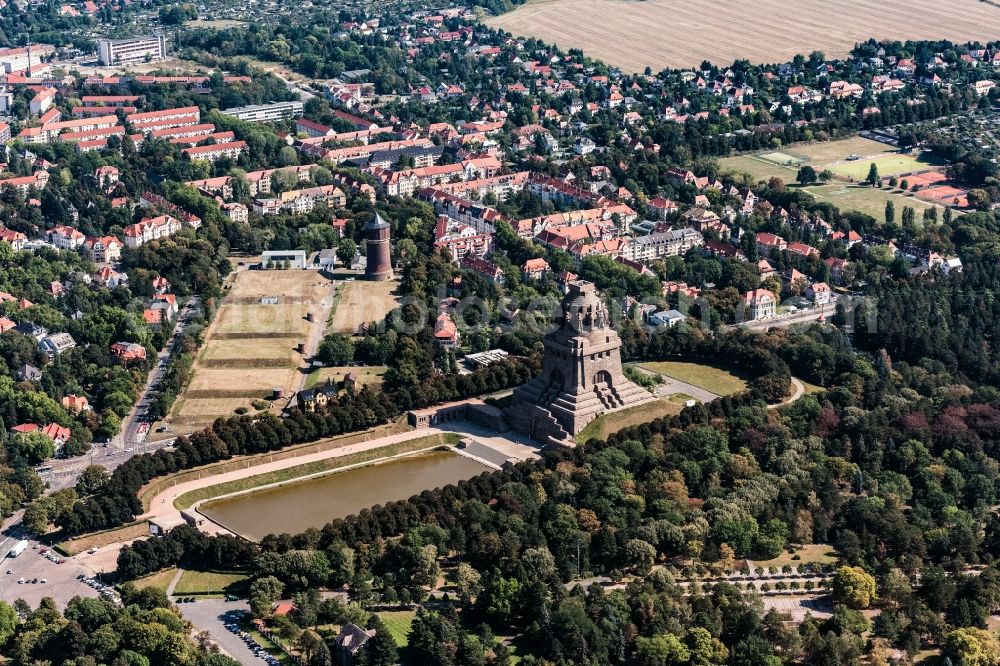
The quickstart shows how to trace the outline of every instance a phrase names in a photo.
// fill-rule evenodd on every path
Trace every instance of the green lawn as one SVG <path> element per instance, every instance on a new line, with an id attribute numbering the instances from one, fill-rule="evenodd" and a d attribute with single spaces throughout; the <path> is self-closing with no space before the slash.
<path id="1" fill-rule="evenodd" d="M 153 588 L 165 591 L 176 574 L 178 568 L 170 568 L 133 581 L 136 588 L 140 589 Z"/>
<path id="2" fill-rule="evenodd" d="M 812 563 L 831 564 L 837 561 L 837 556 L 832 546 L 825 544 L 810 544 L 791 552 L 784 551 L 776 558 L 764 561 L 754 561 L 754 566 L 767 567 L 771 566 L 780 567 L 786 565 L 794 566 L 799 564 Z M 799 559 L 793 559 L 796 555 Z"/>
<path id="3" fill-rule="evenodd" d="M 767 180 L 773 177 L 778 177 L 787 183 L 794 181 L 799 167 L 782 166 L 753 155 L 744 155 L 719 159 L 720 171 L 730 171 L 740 174 L 746 173 L 756 180 Z"/>
<path id="4" fill-rule="evenodd" d="M 658 399 L 658 400 L 607 414 L 599 417 L 587 425 L 574 439 L 579 443 L 584 443 L 592 438 L 605 439 L 613 433 L 628 427 L 648 422 L 660 417 L 680 413 L 680 406 L 666 399 Z"/>
<path id="5" fill-rule="evenodd" d="M 245 595 L 247 590 L 248 575 L 236 572 L 204 571 L 185 570 L 174 590 L 174 596 L 181 596 L 221 597 L 228 594 Z"/>
<path id="6" fill-rule="evenodd" d="M 711 392 L 717 395 L 728 395 L 741 392 L 746 390 L 748 376 L 741 372 L 697 363 L 674 361 L 665 361 L 661 362 L 647 362 L 638 364 L 643 368 L 687 383 Z"/>
<path id="7" fill-rule="evenodd" d="M 832 172 L 838 175 L 851 178 L 857 181 L 863 181 L 868 175 L 871 164 L 875 164 L 881 177 L 885 178 L 890 176 L 918 171 L 927 167 L 931 164 L 909 154 L 893 154 L 876 158 L 842 162 L 828 167 Z"/>
<path id="8" fill-rule="evenodd" d="M 378 614 L 387 627 L 398 647 L 403 648 L 408 645 L 408 635 L 416 614 L 416 611 L 385 611 Z"/>

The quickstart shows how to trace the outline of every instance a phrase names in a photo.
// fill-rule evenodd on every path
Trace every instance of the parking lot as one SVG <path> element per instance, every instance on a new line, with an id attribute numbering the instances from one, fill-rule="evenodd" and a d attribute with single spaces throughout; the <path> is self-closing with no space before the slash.
<path id="1" fill-rule="evenodd" d="M 232 602 L 216 599 L 207 599 L 188 603 L 181 603 L 176 606 L 185 618 L 191 622 L 197 629 L 207 631 L 224 652 L 245 666 L 269 664 L 273 666 L 279 662 L 265 653 L 261 656 L 254 651 L 253 639 L 244 639 L 238 631 L 233 631 L 230 627 L 235 627 L 243 615 L 250 613 L 246 601 Z"/>
<path id="2" fill-rule="evenodd" d="M 52 597 L 61 609 L 73 596 L 99 597 L 99 591 L 87 585 L 79 576 L 86 576 L 90 574 L 85 568 L 73 560 L 54 555 L 49 551 L 45 554 L 41 553 L 42 548 L 35 544 L 15 558 L 4 557 L 0 562 L 0 598 L 10 603 L 21 597 L 33 607 L 37 607 L 43 597 Z M 44 555 L 52 555 L 50 559 Z M 19 583 L 22 578 L 25 582 Z"/>

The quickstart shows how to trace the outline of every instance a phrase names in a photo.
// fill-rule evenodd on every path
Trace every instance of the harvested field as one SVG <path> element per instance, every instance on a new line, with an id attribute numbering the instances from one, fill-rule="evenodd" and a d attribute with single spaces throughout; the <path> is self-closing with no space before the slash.
<path id="1" fill-rule="evenodd" d="M 213 331 L 216 338 L 223 339 L 230 335 L 251 337 L 302 336 L 307 333 L 309 326 L 306 316 L 311 309 L 310 305 L 234 305 L 226 304 L 219 309 Z"/>
<path id="2" fill-rule="evenodd" d="M 299 371 L 295 368 L 199 368 L 189 386 L 188 394 L 194 397 L 210 397 L 213 393 L 221 397 L 245 396 L 250 397 L 263 397 L 269 395 L 274 387 L 282 387 L 290 391 Z"/>
<path id="3" fill-rule="evenodd" d="M 294 337 L 258 338 L 250 340 L 228 339 L 216 339 L 206 346 L 199 359 L 199 363 L 205 367 L 281 367 L 298 366 L 302 361 L 302 356 L 295 350 L 300 338 Z"/>
<path id="4" fill-rule="evenodd" d="M 334 284 L 317 271 L 309 270 L 247 270 L 239 273 L 227 295 L 227 302 L 250 298 L 258 299 L 265 296 L 275 296 L 280 298 L 281 302 L 313 304 L 317 303 L 330 294 Z"/>
<path id="5" fill-rule="evenodd" d="M 330 328 L 331 332 L 355 334 L 362 324 L 381 321 L 388 313 L 398 305 L 398 298 L 393 294 L 399 283 L 393 280 L 380 282 L 360 281 L 347 282 L 341 288 Z"/>
<path id="6" fill-rule="evenodd" d="M 298 390 L 303 379 L 300 369 L 304 366 L 304 356 L 297 351 L 297 344 L 304 343 L 308 355 L 326 321 L 324 301 L 329 302 L 335 283 L 315 271 L 259 271 L 243 270 L 236 274 L 224 301 L 208 331 L 205 344 L 196 362 L 192 381 L 175 405 L 169 421 L 173 433 L 191 432 L 210 425 L 216 418 L 233 415 L 240 407 L 254 411 L 251 403 L 256 399 L 270 397 L 274 388 L 279 387 L 289 394 Z M 278 304 L 262 304 L 261 297 L 276 297 Z M 305 318 L 310 311 L 317 316 L 312 324 Z"/>
<path id="7" fill-rule="evenodd" d="M 743 57 L 755 63 L 788 61 L 795 55 L 821 50 L 829 57 L 845 56 L 856 43 L 868 39 L 909 39 L 994 40 L 1000 9 L 995 4 L 970 0 L 925 0 L 873 2 L 866 0 L 846 0 L 824 5 L 806 0 L 759 0 L 752 5 L 733 1 L 711 4 L 696 0 L 534 0 L 510 12 L 487 20 L 488 24 L 517 34 L 539 38 L 565 49 L 582 48 L 586 54 L 627 70 L 697 67 L 704 59 L 723 66 Z M 768 20 L 747 20 L 748 10 Z"/>

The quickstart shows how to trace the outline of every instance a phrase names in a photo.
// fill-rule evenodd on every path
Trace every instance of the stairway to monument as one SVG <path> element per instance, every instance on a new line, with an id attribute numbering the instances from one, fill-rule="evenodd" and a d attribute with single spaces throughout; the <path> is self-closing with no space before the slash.
<path id="1" fill-rule="evenodd" d="M 613 387 L 604 382 L 600 382 L 594 384 L 594 392 L 597 396 L 606 410 L 614 410 L 624 406 L 624 402 Z"/>

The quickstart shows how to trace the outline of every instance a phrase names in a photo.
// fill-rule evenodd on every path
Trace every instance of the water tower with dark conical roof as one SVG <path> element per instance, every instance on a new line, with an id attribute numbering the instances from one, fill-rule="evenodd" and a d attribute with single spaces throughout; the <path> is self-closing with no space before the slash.
<path id="1" fill-rule="evenodd" d="M 393 272 L 391 260 L 390 236 L 391 232 L 390 225 L 377 212 L 372 220 L 365 227 L 365 236 L 367 261 L 365 274 L 367 279 L 378 281 L 393 279 Z"/>

